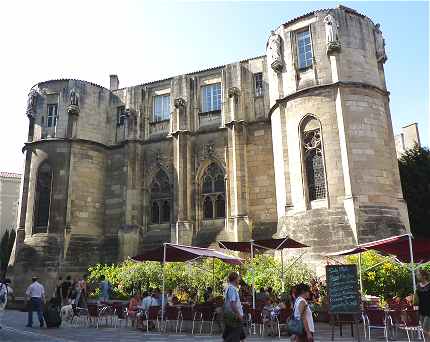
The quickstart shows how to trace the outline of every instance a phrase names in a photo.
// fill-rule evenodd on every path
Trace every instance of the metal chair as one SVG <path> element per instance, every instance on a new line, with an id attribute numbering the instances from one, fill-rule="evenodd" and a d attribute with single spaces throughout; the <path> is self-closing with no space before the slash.
<path id="1" fill-rule="evenodd" d="M 97 329 L 99 326 L 99 316 L 100 310 L 101 308 L 96 304 L 87 304 L 89 320 L 89 322 L 91 325 L 94 321 L 94 323 Z"/>
<path id="2" fill-rule="evenodd" d="M 419 314 L 417 310 L 405 310 L 402 315 L 403 321 L 403 325 L 399 327 L 400 329 L 405 330 L 408 338 L 408 341 L 411 341 L 409 332 L 416 332 L 418 336 L 419 339 L 421 339 L 425 340 L 424 332 L 419 319 Z"/>
<path id="3" fill-rule="evenodd" d="M 388 324 L 391 319 L 389 316 L 387 316 L 385 311 L 380 309 L 377 309 L 373 310 L 366 310 L 365 312 L 365 316 L 368 334 L 368 339 L 371 340 L 371 329 L 382 329 L 384 333 L 384 337 L 388 342 Z"/>
<path id="4" fill-rule="evenodd" d="M 179 315 L 180 322 L 179 333 L 183 333 L 182 332 L 183 321 L 192 321 L 192 328 L 191 333 L 194 334 L 195 312 L 194 314 L 192 307 L 190 306 L 186 306 L 188 307 L 182 307 L 180 310 L 180 317 Z"/>
<path id="5" fill-rule="evenodd" d="M 104 320 L 106 326 L 109 326 L 116 327 L 116 314 L 115 309 L 111 306 L 106 305 L 101 308 L 99 312 L 99 319 L 100 323 Z"/>
<path id="6" fill-rule="evenodd" d="M 195 321 L 200 321 L 200 325 L 199 334 L 202 334 L 204 323 L 206 322 L 211 325 L 210 326 L 210 334 L 212 334 L 213 324 L 215 317 L 214 311 L 212 306 L 196 305 L 194 309 L 196 313 L 194 319 L 195 317 Z"/>
<path id="7" fill-rule="evenodd" d="M 276 323 L 278 332 L 278 336 L 280 340 L 281 338 L 281 327 L 283 326 L 287 326 L 288 322 L 291 318 L 292 314 L 292 310 L 290 309 L 281 309 L 276 317 Z"/>
<path id="8" fill-rule="evenodd" d="M 89 324 L 89 310 L 86 308 L 77 307 L 75 308 L 74 309 L 74 315 L 71 321 L 71 325 L 74 326 L 72 325 L 87 327 Z"/>
<path id="9" fill-rule="evenodd" d="M 165 319 L 164 325 L 164 332 L 167 332 L 168 323 L 172 321 L 176 321 L 176 326 L 175 330 L 176 334 L 178 332 L 178 328 L 180 317 L 180 312 L 178 308 L 173 306 L 167 306 L 164 313 L 164 321 Z"/>
<path id="10" fill-rule="evenodd" d="M 249 334 L 252 335 L 252 334 L 257 335 L 261 335 L 262 325 L 263 322 L 262 317 L 262 311 L 257 309 L 251 309 L 253 308 L 249 309 L 247 320 L 248 319 Z M 259 326 L 259 333 L 257 333 L 257 326 Z M 252 329 L 253 327 L 253 331 L 252 333 Z"/>
<path id="11" fill-rule="evenodd" d="M 147 328 L 147 332 L 149 332 L 149 325 L 150 321 L 155 321 L 156 323 L 157 328 L 160 332 L 160 323 L 159 316 L 161 308 L 161 306 L 152 306 L 145 312 L 146 318 Z"/>

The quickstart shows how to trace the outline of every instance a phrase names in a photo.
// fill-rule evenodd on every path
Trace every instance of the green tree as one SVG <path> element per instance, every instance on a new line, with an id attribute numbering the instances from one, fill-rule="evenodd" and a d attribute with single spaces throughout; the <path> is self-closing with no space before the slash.
<path id="1" fill-rule="evenodd" d="M 13 247 L 15 240 L 16 234 L 14 229 L 10 230 L 6 230 L 0 242 L 0 278 L 5 277 L 10 257 Z"/>
<path id="2" fill-rule="evenodd" d="M 281 265 L 273 256 L 260 255 L 255 258 L 253 264 L 248 260 L 241 266 L 227 264 L 219 260 L 206 259 L 192 264 L 184 263 L 167 263 L 165 267 L 165 289 L 177 290 L 193 298 L 197 295 L 201 298 L 205 288 L 209 286 L 213 287 L 215 294 L 222 294 L 229 271 L 239 271 L 247 283 L 251 285 L 252 273 L 251 265 L 254 265 L 256 287 L 265 286 L 271 286 L 278 294 L 281 290 Z M 137 292 L 141 292 L 150 289 L 162 287 L 162 268 L 159 262 L 136 262 L 129 259 L 117 265 L 106 265 L 98 264 L 89 268 L 89 276 L 90 290 L 93 296 L 97 296 L 99 292 L 98 285 L 102 274 L 111 283 L 114 296 L 120 298 L 126 298 Z M 295 263 L 291 268 L 287 261 L 284 273 L 286 288 L 303 281 L 308 281 L 314 277 L 314 273 L 302 263 Z"/>
<path id="3" fill-rule="evenodd" d="M 383 256 L 374 251 L 368 251 L 362 254 L 362 272 L 363 290 L 365 294 L 370 295 L 379 296 L 387 299 L 395 296 L 404 297 L 413 292 L 412 285 L 411 273 L 407 265 L 394 262 L 392 258 L 385 256 Z M 358 264 L 358 255 L 347 256 L 347 262 Z"/>
<path id="4" fill-rule="evenodd" d="M 430 237 L 430 225 L 429 227 L 430 218 L 430 149 L 415 145 L 415 147 L 406 151 L 399 160 L 399 167 L 403 193 L 407 204 L 411 229 L 414 236 Z"/>

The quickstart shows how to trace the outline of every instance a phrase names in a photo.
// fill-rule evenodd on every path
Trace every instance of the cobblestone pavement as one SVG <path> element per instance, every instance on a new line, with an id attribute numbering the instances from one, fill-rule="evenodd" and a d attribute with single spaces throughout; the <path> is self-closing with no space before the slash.
<path id="1" fill-rule="evenodd" d="M 179 342 L 195 341 L 206 342 L 218 342 L 223 341 L 219 335 L 211 336 L 193 336 L 185 334 L 170 335 L 154 333 L 147 333 L 130 328 L 90 328 L 65 326 L 57 329 L 35 328 L 26 328 L 26 313 L 15 311 L 6 311 L 0 334 L 0 342 L 7 342 L 99 342 L 103 341 L 128 342 L 140 341 Z M 329 327 L 325 324 L 317 324 L 317 332 L 315 342 L 331 341 Z M 348 329 L 344 329 L 344 337 L 335 336 L 335 342 L 339 342 L 354 341 Z M 279 339 L 266 337 L 264 338 L 252 336 L 246 340 L 254 342 L 269 341 L 279 341 Z M 383 341 L 384 339 L 381 335 L 375 332 L 376 339 L 372 339 L 372 341 Z M 282 341 L 289 341 L 288 337 L 282 337 Z M 397 340 L 398 341 L 407 341 L 407 339 Z"/>

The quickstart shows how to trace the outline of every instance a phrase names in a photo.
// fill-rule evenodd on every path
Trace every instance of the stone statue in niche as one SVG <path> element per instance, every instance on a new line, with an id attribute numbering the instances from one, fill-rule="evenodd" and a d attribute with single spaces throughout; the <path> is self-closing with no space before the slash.
<path id="1" fill-rule="evenodd" d="M 79 106 L 79 98 L 75 90 L 76 89 L 72 89 L 70 93 L 70 105 L 75 106 Z"/>
<path id="2" fill-rule="evenodd" d="M 271 31 L 271 36 L 269 37 L 268 44 L 268 50 L 269 48 L 268 54 L 270 59 L 270 63 L 272 68 L 276 73 L 281 72 L 283 68 L 282 55 L 281 50 L 282 52 L 281 43 L 281 37 L 273 31 Z"/>
<path id="3" fill-rule="evenodd" d="M 213 159 L 215 155 L 215 147 L 214 143 L 210 142 L 210 143 L 203 145 L 203 159 Z"/>
<path id="4" fill-rule="evenodd" d="M 323 20 L 325 24 L 326 39 L 327 51 L 328 53 L 334 51 L 339 50 L 341 46 L 340 44 L 339 35 L 339 29 L 338 31 L 339 26 L 336 21 L 334 17 L 330 14 L 328 14 Z"/>
<path id="5" fill-rule="evenodd" d="M 380 29 L 380 24 L 376 24 L 375 27 L 374 32 L 375 40 L 376 52 L 377 62 L 380 63 L 385 63 L 387 59 L 387 56 L 385 50 L 385 41 L 383 37 L 382 32 Z"/>
<path id="6" fill-rule="evenodd" d="M 37 97 L 37 93 L 35 89 L 32 89 L 28 95 L 27 105 L 26 114 L 29 118 L 34 116 L 35 112 L 36 102 Z"/>

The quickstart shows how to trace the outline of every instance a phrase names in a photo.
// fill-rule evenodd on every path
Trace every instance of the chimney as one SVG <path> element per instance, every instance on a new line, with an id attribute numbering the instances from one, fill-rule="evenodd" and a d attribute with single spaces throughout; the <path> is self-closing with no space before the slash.
<path id="1" fill-rule="evenodd" d="M 118 89 L 119 87 L 119 80 L 117 75 L 110 75 L 110 90 L 113 91 Z"/>

